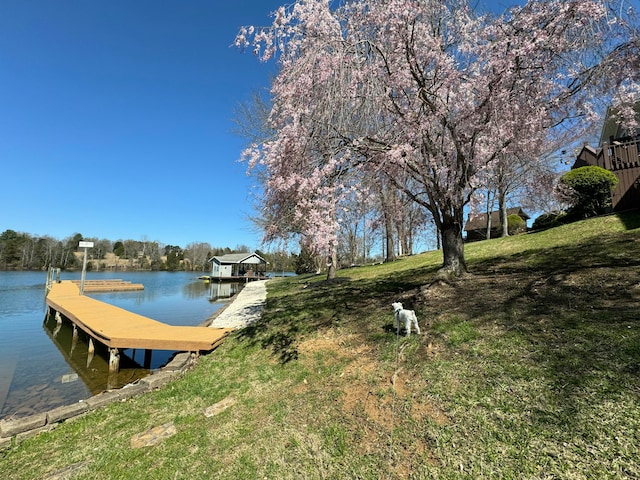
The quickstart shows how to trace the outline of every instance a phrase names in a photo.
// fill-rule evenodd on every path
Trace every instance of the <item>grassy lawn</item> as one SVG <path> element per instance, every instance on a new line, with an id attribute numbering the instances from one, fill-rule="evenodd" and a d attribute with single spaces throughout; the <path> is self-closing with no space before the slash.
<path id="1" fill-rule="evenodd" d="M 277 479 L 490 478 L 519 479 L 571 479 L 640 478 L 640 214 L 593 219 L 534 234 L 469 244 L 465 247 L 470 274 L 450 284 L 430 284 L 442 260 L 438 251 L 417 255 L 388 264 L 340 270 L 337 281 L 327 282 L 319 275 L 269 281 L 266 309 L 260 322 L 237 333 L 214 353 L 201 357 L 196 366 L 182 378 L 157 391 L 100 409 L 25 441 L 0 454 L 0 478 L 15 479 Z M 397 299 L 416 311 L 423 331 L 422 336 L 395 337 L 391 305 Z M 153 447 L 131 448 L 132 436 L 171 421 L 178 432 Z M 216 416 L 205 417 L 204 409 L 231 396 L 236 403 Z"/>

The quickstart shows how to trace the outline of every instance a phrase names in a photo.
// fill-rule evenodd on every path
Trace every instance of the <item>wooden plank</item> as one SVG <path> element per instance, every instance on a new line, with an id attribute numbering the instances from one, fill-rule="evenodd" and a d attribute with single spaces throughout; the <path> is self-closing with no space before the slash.
<path id="1" fill-rule="evenodd" d="M 206 327 L 171 326 L 80 294 L 78 286 L 71 282 L 65 281 L 54 284 L 46 299 L 47 304 L 53 309 L 62 313 L 90 336 L 111 348 L 135 348 L 155 350 L 199 351 L 211 351 L 220 344 L 232 329 L 218 329 Z"/>

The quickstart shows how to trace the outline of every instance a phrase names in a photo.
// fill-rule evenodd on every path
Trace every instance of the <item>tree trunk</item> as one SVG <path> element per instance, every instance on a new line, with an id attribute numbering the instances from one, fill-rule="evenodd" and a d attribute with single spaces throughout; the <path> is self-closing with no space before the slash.
<path id="1" fill-rule="evenodd" d="M 454 276 L 459 276 L 467 272 L 467 268 L 464 253 L 464 244 L 462 236 L 462 222 L 453 218 L 444 218 L 442 224 L 443 265 L 440 272 Z"/>
<path id="2" fill-rule="evenodd" d="M 502 227 L 502 237 L 506 237 L 509 236 L 508 227 L 508 220 L 506 199 L 506 195 L 502 190 L 499 194 L 499 200 L 500 220 Z"/>
<path id="3" fill-rule="evenodd" d="M 337 260 L 337 250 L 333 246 L 331 252 L 327 259 L 327 280 L 331 280 L 336 278 Z"/>
<path id="4" fill-rule="evenodd" d="M 390 262 L 396 259 L 395 249 L 392 229 L 385 228 L 386 236 L 385 234 L 386 240 L 386 253 L 385 262 Z"/>
<path id="5" fill-rule="evenodd" d="M 487 219 L 486 226 L 485 237 L 487 240 L 491 238 L 492 221 L 491 220 L 491 210 L 487 210 Z"/>
<path id="6" fill-rule="evenodd" d="M 492 214 L 495 203 L 495 198 L 496 194 L 490 189 L 488 189 L 487 192 L 486 215 L 487 215 L 486 232 L 485 236 L 487 240 L 491 238 L 491 231 L 493 227 L 492 222 Z"/>
<path id="7" fill-rule="evenodd" d="M 383 212 L 385 228 L 385 235 L 386 251 L 385 262 L 390 262 L 396 260 L 395 249 L 393 232 L 394 228 L 393 223 L 388 212 Z"/>
<path id="8" fill-rule="evenodd" d="M 367 264 L 367 242 L 366 227 L 367 229 L 366 222 L 366 212 L 363 216 L 363 235 L 362 239 L 363 247 L 363 264 Z"/>

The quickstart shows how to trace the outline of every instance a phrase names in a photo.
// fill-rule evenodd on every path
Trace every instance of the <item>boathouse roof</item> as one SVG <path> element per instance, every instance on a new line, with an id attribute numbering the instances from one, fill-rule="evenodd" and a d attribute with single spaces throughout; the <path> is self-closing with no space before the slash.
<path id="1" fill-rule="evenodd" d="M 235 253 L 219 256 L 214 256 L 208 261 L 217 263 L 221 265 L 238 264 L 269 264 L 266 260 L 259 255 L 255 253 Z"/>

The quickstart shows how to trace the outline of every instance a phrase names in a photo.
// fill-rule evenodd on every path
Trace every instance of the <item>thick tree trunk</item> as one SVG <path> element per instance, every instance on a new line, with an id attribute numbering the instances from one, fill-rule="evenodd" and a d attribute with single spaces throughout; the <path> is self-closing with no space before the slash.
<path id="1" fill-rule="evenodd" d="M 332 248 L 331 252 L 327 259 L 327 280 L 330 280 L 336 278 L 337 264 L 337 252 L 336 248 Z"/>
<path id="2" fill-rule="evenodd" d="M 395 249 L 393 231 L 393 223 L 391 222 L 387 213 L 385 213 L 385 226 L 386 248 L 386 256 L 385 261 L 389 262 L 396 260 Z"/>
<path id="3" fill-rule="evenodd" d="M 467 268 L 464 253 L 464 244 L 462 236 L 462 222 L 452 219 L 443 219 L 442 228 L 443 265 L 440 272 L 454 276 L 459 276 L 467 272 Z"/>

